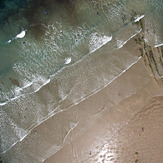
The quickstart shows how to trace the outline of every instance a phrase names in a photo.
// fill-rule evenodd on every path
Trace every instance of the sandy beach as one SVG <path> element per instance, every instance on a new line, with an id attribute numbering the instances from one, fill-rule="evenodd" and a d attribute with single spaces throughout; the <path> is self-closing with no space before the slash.
<path id="1" fill-rule="evenodd" d="M 163 90 L 161 78 L 155 75 L 145 60 L 143 55 L 141 56 L 140 46 L 135 40 L 140 36 L 136 36 L 126 43 L 123 48 L 115 52 L 119 56 L 124 53 L 130 53 L 137 58 L 133 64 L 121 73 L 105 87 L 99 91 L 87 96 L 84 100 L 77 102 L 76 104 L 62 110 L 70 100 L 69 98 L 61 103 L 55 114 L 43 122 L 32 129 L 29 134 L 3 154 L 3 157 L 13 161 L 17 160 L 25 162 L 66 163 L 91 163 L 98 162 L 96 163 L 133 162 L 137 163 L 142 162 L 155 163 L 159 163 L 163 162 L 161 151 L 163 151 L 163 122 L 162 115 L 163 117 Z M 43 88 L 37 94 L 40 98 L 44 91 L 55 86 L 53 82 Z M 106 53 L 107 46 L 96 52 L 97 53 Z M 92 61 L 98 60 L 99 55 L 94 55 Z M 106 73 L 109 69 L 105 63 L 106 69 L 102 70 Z M 103 64 L 109 55 L 104 55 Z M 162 52 L 157 50 L 158 56 Z M 12 158 L 14 154 L 16 158 Z M 98 68 L 98 73 L 101 73 Z M 90 65 L 92 65 L 90 60 Z"/>
<path id="2" fill-rule="evenodd" d="M 121 163 L 163 163 L 163 100 L 163 35 L 162 26 L 163 4 L 161 0 L 156 1 L 152 0 L 137 1 L 127 0 L 103 0 L 99 1 L 81 0 L 54 0 L 40 1 L 31 0 L 23 1 L 19 0 L 11 2 L 10 0 L 3 0 L 0 4 L 0 35 L 0 147 L 0 163 Z"/>
<path id="3" fill-rule="evenodd" d="M 123 162 L 144 162 L 159 163 L 163 162 L 161 151 L 163 151 L 163 118 L 162 120 L 163 112 L 163 94 L 162 90 L 153 77 L 146 69 L 143 59 L 140 59 L 137 63 L 107 87 L 76 106 L 74 110 L 78 110 L 80 117 L 78 126 L 67 136 L 67 141 L 62 149 L 45 161 L 45 163 L 52 163 L 57 162 L 62 163 L 66 162 L 73 163 L 91 163 L 96 162 L 100 163 Z M 92 115 L 89 119 L 93 118 L 86 129 L 84 129 L 80 135 L 77 134 L 82 127 L 84 128 L 86 121 L 90 115 Z M 122 100 L 117 100 L 122 98 L 126 97 Z M 126 95 L 130 95 L 127 98 Z"/>
<path id="4" fill-rule="evenodd" d="M 106 87 L 92 96 L 88 97 L 88 98 L 70 109 L 75 110 L 77 113 L 78 124 L 66 137 L 63 147 L 53 155 L 44 161 L 46 163 L 52 163 L 56 162 L 63 163 L 107 163 L 123 162 L 144 163 L 159 163 L 163 162 L 162 152 L 163 150 L 163 118 L 162 120 L 163 112 L 163 93 L 162 80 L 158 74 L 162 73 L 161 65 L 158 61 L 159 56 L 161 56 L 160 49 L 155 48 L 151 50 L 154 51 L 154 58 L 158 64 L 154 66 L 154 62 L 150 61 L 147 50 L 146 56 L 143 55 L 138 61 Z M 137 43 L 138 36 L 129 41 L 124 48 L 134 47 L 133 52 L 138 54 L 141 53 L 141 48 L 134 43 L 135 39 Z M 159 68 L 157 73 L 157 65 Z"/>

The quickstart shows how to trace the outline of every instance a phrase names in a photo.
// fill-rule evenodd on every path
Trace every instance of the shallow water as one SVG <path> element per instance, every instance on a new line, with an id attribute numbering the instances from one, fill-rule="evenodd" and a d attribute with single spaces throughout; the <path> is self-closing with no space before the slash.
<path id="1" fill-rule="evenodd" d="M 62 111 L 78 103 L 92 94 L 100 90 L 110 83 L 119 75 L 131 65 L 137 62 L 139 58 L 131 49 L 123 49 L 123 46 L 134 36 L 143 30 L 135 21 L 143 17 L 145 28 L 145 38 L 149 44 L 153 46 L 162 44 L 163 36 L 161 27 L 163 23 L 161 15 L 163 9 L 161 1 L 150 1 L 146 0 L 142 1 L 138 0 L 134 2 L 130 0 L 116 1 L 107 0 L 99 1 L 89 1 L 85 0 L 81 1 L 52 1 L 48 1 L 26 1 L 14 3 L 7 1 L 0 2 L 1 21 L 0 28 L 0 104 L 1 110 L 0 114 L 1 120 L 1 152 L 4 153 L 17 143 L 24 139 L 34 128 L 53 115 Z M 69 126 L 67 130 L 72 130 Z"/>
<path id="2" fill-rule="evenodd" d="M 161 27 L 162 23 L 161 15 L 162 11 L 161 2 L 153 3 L 142 2 L 140 8 L 138 1 L 134 3 L 125 0 L 121 2 L 115 1 L 103 1 L 99 2 L 93 1 L 73 1 L 53 2 L 49 1 L 43 5 L 41 0 L 40 3 L 26 2 L 27 6 L 19 9 L 13 16 L 5 18 L 2 15 L 3 23 L 0 28 L 1 38 L 1 55 L 0 64 L 1 98 L 1 105 L 6 102 L 18 96 L 36 91 L 53 76 L 64 67 L 67 66 L 66 62 L 68 58 L 70 59 L 72 64 L 80 60 L 85 56 L 93 52 L 108 42 L 110 42 L 113 36 L 118 40 L 117 32 L 126 31 L 126 35 L 122 36 L 124 40 L 120 40 L 118 44 L 124 44 L 128 37 L 129 37 L 126 29 L 141 15 L 145 15 L 145 26 L 147 26 L 148 31 L 146 40 L 154 45 L 158 45 L 162 43 Z M 9 78 L 16 79 L 19 84 L 14 84 Z M 6 8 L 1 9 L 5 11 L 10 8 L 6 0 Z M 131 28 L 130 31 L 134 34 L 137 32 Z M 25 33 L 24 37 L 18 35 L 22 32 Z M 153 7 L 152 12 L 151 11 L 151 6 Z M 13 8 L 11 12 L 15 12 Z M 37 7 L 37 10 L 32 10 Z M 154 22 L 150 23 L 152 19 Z M 114 46 L 110 48 L 117 48 Z M 16 87 L 19 85 L 20 89 Z"/>

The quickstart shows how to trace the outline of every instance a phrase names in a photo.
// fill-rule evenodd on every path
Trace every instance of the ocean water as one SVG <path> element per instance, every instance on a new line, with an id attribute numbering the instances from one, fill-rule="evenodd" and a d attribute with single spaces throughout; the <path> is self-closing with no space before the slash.
<path id="1" fill-rule="evenodd" d="M 33 0 L 15 1 L 4 0 L 0 2 L 0 118 L 1 144 L 0 151 L 3 155 L 12 149 L 15 145 L 23 140 L 34 128 L 54 115 L 78 103 L 103 88 L 114 80 L 119 75 L 140 59 L 138 56 L 122 47 L 133 37 L 144 30 L 145 38 L 146 42 L 152 46 L 159 46 L 163 45 L 163 30 L 162 32 L 163 21 L 162 17 L 163 13 L 163 4 L 161 0 L 138 0 L 134 1 L 130 0 L 100 0 L 102 1 L 88 0 L 53 0 L 44 1 L 40 0 L 36 1 Z M 74 117 L 73 124 L 75 125 L 70 125 L 67 130 L 70 130 L 78 123 Z M 140 20 L 144 20 L 144 29 L 138 24 Z M 35 160 L 45 159 L 42 154 L 39 158 L 33 156 Z M 60 145 L 55 148 L 59 149 Z"/>

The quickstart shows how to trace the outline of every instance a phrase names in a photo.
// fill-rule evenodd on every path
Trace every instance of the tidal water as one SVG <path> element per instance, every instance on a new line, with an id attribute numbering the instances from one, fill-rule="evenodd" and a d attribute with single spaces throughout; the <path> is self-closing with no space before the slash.
<path id="1" fill-rule="evenodd" d="M 131 65 L 140 60 L 137 56 L 123 50 L 123 46 L 134 36 L 144 30 L 145 38 L 146 42 L 152 46 L 163 46 L 163 2 L 160 0 L 102 0 L 98 1 L 94 0 L 49 0 L 45 1 L 41 0 L 19 0 L 15 1 L 3 0 L 0 3 L 0 118 L 1 144 L 0 151 L 2 155 L 10 150 L 15 145 L 20 142 L 37 126 L 55 114 L 64 110 L 69 107 L 78 103 L 92 94 L 103 88 Z M 136 23 L 141 20 L 144 22 L 144 29 Z M 45 158 L 41 155 L 41 159 Z"/>

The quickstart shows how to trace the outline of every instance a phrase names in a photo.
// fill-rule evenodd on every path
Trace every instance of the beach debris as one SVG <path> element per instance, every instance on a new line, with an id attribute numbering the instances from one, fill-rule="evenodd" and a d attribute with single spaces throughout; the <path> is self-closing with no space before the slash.
<path id="1" fill-rule="evenodd" d="M 89 154 L 90 156 L 91 154 L 91 150 Z"/>
<path id="2" fill-rule="evenodd" d="M 126 19 L 126 15 L 123 15 L 122 18 L 123 23 L 124 23 Z"/>
<path id="3" fill-rule="evenodd" d="M 74 40 L 77 42 L 78 40 L 79 39 Z"/>
<path id="4" fill-rule="evenodd" d="M 97 10 L 97 15 L 99 15 L 99 12 Z"/>
<path id="5" fill-rule="evenodd" d="M 126 120 L 125 124 L 127 125 L 128 123 Z"/>
<path id="6" fill-rule="evenodd" d="M 135 160 L 135 163 L 138 163 L 139 160 L 137 160 L 139 159 Z"/>
<path id="7" fill-rule="evenodd" d="M 60 34 L 61 33 L 64 31 L 60 30 Z"/>
<path id="8" fill-rule="evenodd" d="M 78 36 L 80 36 L 78 32 L 77 35 Z"/>
<path id="9" fill-rule="evenodd" d="M 136 155 L 138 155 L 138 152 L 135 152 Z"/>
<path id="10" fill-rule="evenodd" d="M 144 127 L 142 127 L 142 131 L 144 132 Z"/>
<path id="11" fill-rule="evenodd" d="M 47 10 L 46 12 L 45 10 L 45 14 L 48 14 Z"/>

